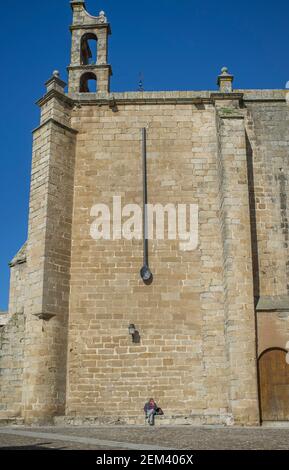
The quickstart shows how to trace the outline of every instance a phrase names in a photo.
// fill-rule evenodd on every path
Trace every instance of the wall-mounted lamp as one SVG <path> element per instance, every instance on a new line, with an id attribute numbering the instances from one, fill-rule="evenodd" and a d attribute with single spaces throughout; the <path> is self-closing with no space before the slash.
<path id="1" fill-rule="evenodd" d="M 130 324 L 129 327 L 129 334 L 133 336 L 135 334 L 136 330 L 135 326 L 134 324 Z"/>
<path id="2" fill-rule="evenodd" d="M 141 277 L 145 283 L 151 280 L 153 276 L 148 266 L 146 265 L 144 265 L 140 271 Z"/>
<path id="3" fill-rule="evenodd" d="M 129 332 L 129 333 L 132 337 L 133 344 L 134 343 L 140 343 L 140 337 L 139 333 L 136 329 L 135 325 L 134 324 L 130 324 L 128 328 Z"/>

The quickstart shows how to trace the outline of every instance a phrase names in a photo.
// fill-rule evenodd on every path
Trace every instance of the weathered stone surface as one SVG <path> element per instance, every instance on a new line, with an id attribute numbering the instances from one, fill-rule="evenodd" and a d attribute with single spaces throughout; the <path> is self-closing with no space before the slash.
<path id="1" fill-rule="evenodd" d="M 24 322 L 25 322 L 23 313 L 15 313 L 6 323 L 4 326 L 0 327 L 0 418 L 3 419 L 11 418 L 21 416 L 22 404 L 22 386 L 23 366 L 24 344 Z"/>
<path id="2" fill-rule="evenodd" d="M 0 312 L 0 327 L 1 327 L 7 324 L 9 318 L 9 314 L 6 312 Z"/>

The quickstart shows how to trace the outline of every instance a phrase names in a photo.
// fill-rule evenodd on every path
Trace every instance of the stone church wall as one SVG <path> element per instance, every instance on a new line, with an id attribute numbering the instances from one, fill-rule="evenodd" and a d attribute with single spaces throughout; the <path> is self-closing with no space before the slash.
<path id="1" fill-rule="evenodd" d="M 24 307 L 26 291 L 25 287 L 26 281 L 26 243 L 15 257 L 10 264 L 11 269 L 10 284 L 9 313 L 7 323 L 0 330 L 0 419 L 7 419 L 21 416 L 22 406 L 23 365 L 24 350 L 25 342 L 25 324 Z"/>
<path id="2" fill-rule="evenodd" d="M 255 276 L 255 295 L 259 297 L 287 295 L 289 308 L 289 259 L 288 252 L 289 248 L 288 217 L 288 206 L 289 188 L 288 184 L 289 164 L 288 158 L 289 136 L 289 110 L 287 102 L 261 102 L 247 102 L 248 114 L 248 134 L 250 150 L 252 181 L 251 190 L 254 194 L 255 206 L 251 210 L 255 210 L 256 222 L 255 244 L 254 256 L 255 264 L 259 266 L 258 277 Z"/>
<path id="3" fill-rule="evenodd" d="M 103 11 L 96 18 L 88 14 L 83 1 L 71 1 L 73 12 L 71 64 L 68 68 L 68 91 L 56 70 L 46 84 L 46 94 L 37 102 L 41 110 L 40 126 L 34 131 L 28 242 L 11 262 L 10 320 L 0 331 L 0 418 L 23 417 L 27 423 L 51 421 L 56 418 L 120 421 L 142 422 L 144 401 L 153 396 L 169 418 L 195 424 L 226 424 L 257 425 L 259 421 L 257 358 L 262 349 L 284 341 L 288 325 L 289 298 L 288 225 L 288 179 L 289 107 L 283 90 L 232 90 L 233 76 L 224 67 L 218 78 L 219 91 L 109 93 L 111 68 L 108 62 L 108 37 L 111 29 Z M 141 130 L 147 128 L 148 198 L 150 204 L 173 205 L 177 210 L 179 204 L 197 207 L 198 218 L 190 228 L 194 235 L 198 234 L 198 244 L 190 250 L 182 245 L 179 239 L 169 239 L 167 227 L 163 238 L 149 241 L 149 263 L 154 276 L 151 284 L 145 284 L 139 275 L 143 263 L 143 239 L 125 239 L 118 230 L 113 234 L 112 218 L 120 216 L 120 208 L 113 214 L 113 199 L 120 196 L 122 208 L 127 204 L 142 205 L 143 192 L 142 183 Z M 104 204 L 111 209 L 104 223 L 111 229 L 111 237 L 95 241 L 92 229 L 97 214 L 92 211 L 96 204 Z M 89 64 L 88 38 L 99 39 L 98 60 Z M 134 343 L 128 329 L 133 323 L 140 340 Z M 97 93 L 88 93 L 91 79 L 98 85 Z M 123 221 L 133 214 L 125 212 Z"/>
<path id="4" fill-rule="evenodd" d="M 85 106 L 72 112 L 72 125 L 77 131 L 73 232 L 69 337 L 67 415 L 103 415 L 121 416 L 124 407 L 129 415 L 138 415 L 145 400 L 153 395 L 169 415 L 196 416 L 216 422 L 238 421 L 240 413 L 247 422 L 256 422 L 256 366 L 254 359 L 255 338 L 252 281 L 248 276 L 248 283 L 240 301 L 236 300 L 235 314 L 228 319 L 225 304 L 226 290 L 222 226 L 220 218 L 220 190 L 224 191 L 218 170 L 218 153 L 216 111 L 213 105 L 196 106 L 191 104 L 138 105 L 132 104 L 118 105 L 114 111 L 108 107 Z M 122 240 L 93 240 L 90 235 L 90 228 L 93 221 L 90 212 L 93 205 L 99 203 L 111 205 L 113 196 L 121 195 L 123 204 L 132 203 L 141 204 L 142 186 L 140 132 L 145 125 L 148 133 L 148 181 L 149 203 L 193 203 L 199 205 L 199 246 L 194 252 L 181 252 L 177 241 L 153 241 L 150 245 L 150 262 L 155 277 L 151 286 L 144 285 L 138 274 L 142 264 L 142 242 Z M 246 160 L 245 132 L 232 124 L 232 136 L 228 128 L 227 149 L 236 142 Z M 132 344 L 127 328 L 133 322 L 140 332 L 141 345 Z M 241 374 L 244 369 L 243 384 L 246 388 L 247 402 L 241 397 L 240 384 L 236 382 L 236 374 Z M 238 322 L 238 302 L 243 302 L 244 319 Z M 242 277 L 241 267 L 245 257 L 241 254 L 235 275 Z M 245 238 L 242 245 L 250 257 L 250 238 Z M 245 343 L 238 344 L 238 339 L 247 341 L 246 357 L 239 358 Z M 231 392 L 237 405 L 235 418 L 232 417 Z M 232 339 L 228 340 L 227 321 L 231 324 Z M 232 294 L 229 287 L 230 306 L 239 293 Z M 242 183 L 247 184 L 246 165 Z M 249 213 L 244 212 L 244 224 Z M 234 366 L 240 358 L 238 369 Z M 249 335 L 252 340 L 248 348 Z"/>

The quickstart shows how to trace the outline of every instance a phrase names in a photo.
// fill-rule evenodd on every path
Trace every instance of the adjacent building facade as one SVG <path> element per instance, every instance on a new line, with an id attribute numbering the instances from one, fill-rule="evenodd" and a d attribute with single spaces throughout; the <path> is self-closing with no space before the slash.
<path id="1" fill-rule="evenodd" d="M 143 422 L 142 409 L 145 401 L 152 395 L 173 423 L 257 425 L 263 420 L 289 420 L 289 366 L 286 361 L 289 332 L 289 248 L 288 244 L 289 112 L 288 90 L 233 90 L 233 76 L 224 68 L 218 78 L 218 89 L 214 91 L 111 93 L 110 88 L 111 67 L 108 62 L 108 40 L 111 30 L 104 11 L 95 18 L 86 12 L 84 1 L 73 0 L 72 48 L 67 94 L 57 71 L 46 83 L 47 91 L 38 103 L 41 111 L 40 125 L 33 133 L 33 153 L 28 241 L 11 263 L 9 322 L 0 329 L 0 419 L 22 418 L 27 423 L 65 419 L 70 422 Z M 152 240 L 149 244 L 150 265 L 154 276 L 152 283 L 144 283 L 139 274 L 143 261 L 142 239 L 129 240 L 121 236 L 96 241 L 90 234 L 95 216 L 91 208 L 100 203 L 112 207 L 113 197 L 121 197 L 122 204 L 142 204 L 141 128 L 147 128 L 147 178 L 149 201 L 153 204 L 195 204 L 198 208 L 198 247 L 192 251 L 180 250 L 179 240 Z M 128 327 L 134 324 L 140 340 L 133 343 Z M 93 57 L 92 42 L 97 42 L 97 56 Z M 89 87 L 96 82 L 96 92 Z"/>

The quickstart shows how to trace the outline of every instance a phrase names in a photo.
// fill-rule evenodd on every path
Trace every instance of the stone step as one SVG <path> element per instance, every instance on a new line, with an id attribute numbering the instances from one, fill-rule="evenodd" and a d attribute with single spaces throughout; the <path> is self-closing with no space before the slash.
<path id="1" fill-rule="evenodd" d="M 68 425 L 77 426 L 89 426 L 112 425 L 136 425 L 141 426 L 148 425 L 147 420 L 145 420 L 144 416 L 135 416 L 123 418 L 111 417 L 102 418 L 94 417 L 78 417 L 65 416 L 61 417 L 54 417 L 54 424 L 57 426 L 64 426 Z M 155 418 L 155 425 L 168 425 L 172 423 L 172 418 L 160 416 Z M 173 424 L 176 424 L 175 419 Z"/>
<path id="2" fill-rule="evenodd" d="M 62 416 L 54 417 L 53 421 L 56 426 L 94 426 L 117 425 L 127 425 L 148 426 L 148 423 L 143 414 L 142 415 L 129 416 L 117 417 L 113 416 L 97 417 L 67 416 Z M 233 424 L 231 416 L 226 417 L 213 415 L 204 416 L 198 415 L 183 416 L 177 415 L 164 415 L 155 417 L 155 425 L 158 426 L 181 425 L 190 425 L 194 426 L 211 425 L 216 425 L 229 426 Z"/>
<path id="3" fill-rule="evenodd" d="M 3 426 L 3 427 L 6 426 L 23 425 L 24 423 L 24 419 L 22 418 L 1 418 L 0 416 L 0 427 Z"/>
<path id="4" fill-rule="evenodd" d="M 289 421 L 263 421 L 262 423 L 262 427 L 271 428 L 288 428 L 289 426 Z"/>

